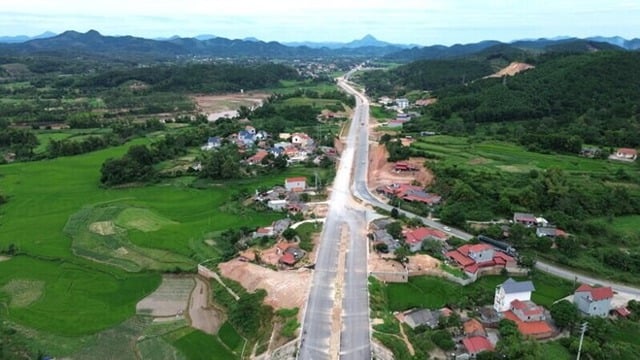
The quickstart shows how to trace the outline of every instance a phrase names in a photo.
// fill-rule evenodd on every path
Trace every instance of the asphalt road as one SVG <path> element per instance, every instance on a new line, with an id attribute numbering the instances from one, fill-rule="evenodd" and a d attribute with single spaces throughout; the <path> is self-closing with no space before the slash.
<path id="1" fill-rule="evenodd" d="M 393 207 L 381 201 L 369 191 L 367 184 L 368 158 L 368 141 L 358 141 L 357 148 L 354 173 L 355 177 L 353 188 L 353 194 L 365 202 L 388 211 L 391 211 Z M 570 269 L 562 268 L 546 262 L 538 260 L 535 266 L 538 270 L 572 281 L 577 279 L 578 282 L 585 283 L 593 285 L 598 284 L 605 286 L 611 286 L 614 291 L 640 297 L 640 289 L 626 285 L 613 282 L 590 275 L 581 274 Z M 445 230 L 444 225 L 431 219 L 425 218 L 403 210 L 398 209 L 399 212 L 407 216 L 420 218 L 426 225 L 438 229 L 463 240 L 468 241 L 473 238 L 473 235 L 458 229 L 452 228 Z M 368 107 L 368 103 L 366 97 L 358 92 L 346 82 L 342 81 L 338 83 L 342 88 L 354 95 Z M 360 126 L 359 139 L 368 139 L 368 116 L 361 115 L 361 123 L 365 124 Z"/>
<path id="2" fill-rule="evenodd" d="M 367 278 L 367 255 L 368 248 L 365 234 L 367 211 L 349 206 L 349 200 L 352 195 L 371 205 L 390 211 L 393 207 L 380 200 L 369 191 L 367 184 L 369 136 L 368 130 L 369 104 L 367 98 L 356 90 L 344 80 L 339 80 L 338 85 L 356 97 L 357 104 L 345 147 L 333 185 L 329 209 L 318 250 L 313 281 L 303 319 L 301 341 L 297 358 L 307 360 L 335 359 L 362 360 L 371 358 L 369 313 Z M 536 265 L 537 269 L 570 280 L 576 279 L 580 282 L 610 286 L 618 292 L 640 297 L 640 289 L 581 274 L 540 261 Z M 342 291 L 342 309 L 339 353 L 331 353 L 332 329 L 332 311 L 336 305 L 335 300 L 337 291 Z M 418 217 L 428 226 L 439 229 L 453 236 L 468 241 L 474 236 L 458 229 L 445 230 L 442 223 L 398 209 L 399 212 L 411 217 Z M 344 269 L 339 269 L 338 264 L 340 245 L 340 228 L 346 224 L 349 230 L 349 241 Z M 338 271 L 344 271 L 344 288 L 337 289 Z"/>
<path id="3" fill-rule="evenodd" d="M 333 184 L 333 188 L 329 202 L 330 206 L 323 229 L 317 255 L 313 280 L 303 320 L 301 340 L 298 358 L 313 360 L 342 358 L 358 360 L 370 358 L 370 349 L 367 280 L 367 245 L 364 233 L 364 216 L 357 211 L 349 207 L 351 177 L 354 159 L 356 135 L 352 124 Z M 341 231 L 342 225 L 347 225 L 349 230 L 349 242 L 344 269 L 338 269 Z M 342 305 L 342 315 L 339 324 L 343 330 L 338 334 L 332 334 L 332 311 L 336 305 Z M 338 271 L 344 271 L 344 288 L 337 289 Z M 339 340 L 339 348 L 332 354 L 332 335 Z M 340 291 L 343 295 L 341 304 L 335 304 L 336 295 Z"/>

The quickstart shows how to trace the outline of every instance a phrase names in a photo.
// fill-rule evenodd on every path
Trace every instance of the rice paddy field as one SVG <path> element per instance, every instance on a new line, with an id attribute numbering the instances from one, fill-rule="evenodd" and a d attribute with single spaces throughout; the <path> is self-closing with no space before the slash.
<path id="1" fill-rule="evenodd" d="M 251 193 L 259 186 L 281 184 L 286 176 L 308 175 L 314 170 L 294 169 L 275 175 L 232 182 L 191 186 L 195 178 L 180 178 L 145 186 L 109 189 L 99 186 L 100 166 L 107 158 L 121 157 L 132 144 L 148 143 L 149 139 L 138 139 L 126 145 L 77 156 L 31 162 L 0 165 L 0 191 L 9 201 L 0 207 L 0 249 L 17 248 L 17 255 L 2 258 L 0 262 L 0 320 L 6 320 L 33 337 L 43 352 L 60 357 L 83 353 L 89 349 L 105 351 L 114 329 L 136 318 L 136 303 L 157 289 L 161 281 L 161 272 L 194 269 L 199 260 L 218 257 L 218 250 L 203 241 L 227 228 L 264 226 L 283 216 L 272 212 L 257 212 L 237 205 L 233 197 L 240 191 Z M 226 328 L 224 338 L 228 347 L 218 338 L 196 331 L 177 338 L 166 338 L 158 344 L 144 348 L 150 351 L 163 347 L 176 354 L 165 358 L 188 359 L 208 358 L 191 347 L 222 348 L 219 359 L 233 359 L 239 340 Z M 147 325 L 137 326 L 131 334 L 144 331 Z M 120 344 L 124 341 L 120 338 L 112 342 Z"/>

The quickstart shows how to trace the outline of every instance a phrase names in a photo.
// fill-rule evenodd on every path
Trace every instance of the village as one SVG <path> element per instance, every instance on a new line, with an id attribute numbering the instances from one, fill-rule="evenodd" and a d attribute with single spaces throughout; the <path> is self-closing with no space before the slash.
<path id="1" fill-rule="evenodd" d="M 550 299 L 547 293 L 536 295 L 537 287 L 545 289 L 549 284 L 538 284 L 531 264 L 507 243 L 482 234 L 467 244 L 451 236 L 449 228 L 437 229 L 426 226 L 417 218 L 400 217 L 392 212 L 369 223 L 369 248 L 368 271 L 370 276 L 385 284 L 407 284 L 411 278 L 426 276 L 467 287 L 485 277 L 506 279 L 483 292 L 492 292 L 492 302 L 485 296 L 486 303 L 452 301 L 441 307 L 413 307 L 392 311 L 393 319 L 418 333 L 425 331 L 444 331 L 451 337 L 444 346 L 430 354 L 437 359 L 472 359 L 484 352 L 493 352 L 505 334 L 505 321 L 511 322 L 522 340 L 544 341 L 568 338 L 570 328 L 582 318 L 628 318 L 631 313 L 627 306 L 630 298 L 617 294 L 611 287 L 574 284 L 575 291 L 562 297 Z M 219 266 L 221 274 L 244 285 L 248 289 L 265 288 L 268 294 L 266 302 L 276 308 L 303 307 L 315 259 L 314 251 L 328 207 L 326 194 L 320 192 L 316 179 L 301 176 L 286 178 L 282 184 L 255 193 L 248 201 L 262 204 L 272 211 L 282 213 L 284 217 L 268 226 L 258 227 L 242 241 L 237 257 Z M 317 165 L 324 161 L 337 162 L 339 153 L 335 147 L 319 146 L 307 133 L 279 133 L 276 138 L 247 124 L 244 129 L 226 138 L 210 137 L 201 150 L 214 151 L 225 142 L 235 143 L 242 154 L 246 154 L 242 162 L 248 165 L 264 166 L 267 158 L 285 158 L 288 165 L 310 161 Z M 389 163 L 383 147 L 374 145 L 371 152 L 370 185 L 379 199 L 395 206 L 403 204 L 417 204 L 431 213 L 444 199 L 430 190 L 429 185 L 433 178 L 420 157 Z M 534 231 L 536 237 L 550 239 L 555 244 L 555 239 L 573 236 L 540 216 L 529 213 L 515 212 L 512 218 L 492 223 L 500 226 L 503 236 L 508 238 L 513 225 Z M 412 119 L 405 111 L 409 102 L 405 99 L 381 99 L 380 104 L 393 104 L 390 109 L 398 111 L 395 119 L 379 126 L 396 129 Z M 621 149 L 610 156 L 615 160 L 632 161 L 636 158 L 629 150 Z M 553 319 L 554 312 L 566 317 L 565 311 L 575 315 L 570 325 L 563 319 Z M 299 226 L 312 226 L 312 235 L 300 236 Z M 373 317 L 372 322 L 375 333 L 376 326 L 387 325 L 388 321 Z M 545 297 L 544 305 L 534 302 L 535 297 Z M 431 105 L 436 99 L 426 99 L 420 106 Z M 425 131 L 420 136 L 430 136 L 436 133 Z M 411 342 L 404 336 L 409 349 L 413 348 Z"/>

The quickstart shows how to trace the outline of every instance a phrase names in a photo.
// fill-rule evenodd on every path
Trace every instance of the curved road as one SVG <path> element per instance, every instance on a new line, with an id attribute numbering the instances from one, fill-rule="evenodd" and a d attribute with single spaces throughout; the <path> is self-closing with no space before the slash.
<path id="1" fill-rule="evenodd" d="M 388 211 L 391 211 L 393 207 L 383 202 L 370 192 L 367 184 L 368 158 L 368 112 L 356 113 L 356 120 L 364 125 L 360 126 L 359 137 L 360 140 L 357 145 L 355 164 L 355 179 L 352 191 L 354 195 L 365 202 Z M 614 291 L 626 294 L 640 298 L 640 289 L 635 287 L 597 278 L 597 277 L 576 272 L 573 270 L 564 268 L 542 261 L 538 260 L 535 266 L 537 269 L 565 279 L 593 285 L 598 284 L 612 287 Z M 448 231 L 444 230 L 444 225 L 431 219 L 425 218 L 403 210 L 398 209 L 399 212 L 405 215 L 419 218 L 428 226 L 438 229 L 463 240 L 468 241 L 474 236 L 461 230 L 452 228 Z M 353 95 L 368 108 L 369 104 L 367 98 L 356 90 L 347 82 L 343 79 L 339 79 L 338 85 L 346 91 Z"/>

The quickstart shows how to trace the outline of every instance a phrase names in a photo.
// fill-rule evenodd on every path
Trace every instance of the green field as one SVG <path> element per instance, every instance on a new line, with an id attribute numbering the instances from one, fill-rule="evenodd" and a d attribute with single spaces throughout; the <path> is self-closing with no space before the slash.
<path id="1" fill-rule="evenodd" d="M 547 169 L 552 167 L 561 169 L 573 174 L 590 173 L 612 174 L 620 169 L 628 171 L 638 172 L 637 168 L 630 164 L 597 159 L 592 159 L 569 155 L 543 154 L 529 151 L 518 145 L 496 141 L 471 142 L 469 138 L 440 135 L 424 137 L 415 142 L 410 146 L 439 157 L 438 161 L 445 161 L 459 166 L 480 167 L 510 172 L 527 172 L 533 169 Z"/>
<path id="2" fill-rule="evenodd" d="M 135 314 L 135 303 L 154 290 L 160 284 L 160 274 L 147 273 L 145 269 L 172 270 L 177 267 L 191 269 L 201 259 L 218 257 L 218 250 L 203 242 L 220 231 L 241 226 L 257 227 L 267 225 L 282 215 L 271 212 L 260 212 L 241 206 L 233 197 L 240 193 L 252 194 L 257 187 L 281 184 L 286 177 L 312 174 L 314 170 L 294 167 L 276 175 L 217 183 L 198 181 L 198 187 L 191 186 L 195 178 L 178 178 L 154 185 L 108 189 L 99 186 L 100 166 L 104 160 L 121 156 L 131 144 L 148 143 L 149 139 L 138 139 L 124 146 L 111 148 L 82 155 L 35 162 L 0 165 L 0 189 L 10 200 L 0 208 L 0 248 L 5 249 L 12 243 L 23 255 L 0 263 L 0 315 L 22 325 L 54 334 L 75 336 L 94 333 L 120 323 Z M 28 294 L 17 296 L 16 291 L 28 283 L 39 284 Z"/>
<path id="3" fill-rule="evenodd" d="M 541 356 L 538 358 L 542 359 L 565 360 L 571 360 L 575 357 L 564 347 L 556 341 L 550 341 L 548 342 L 540 343 L 541 347 L 540 352 Z"/>
<path id="4" fill-rule="evenodd" d="M 294 106 L 309 105 L 313 107 L 323 108 L 327 106 L 334 106 L 341 103 L 339 100 L 331 99 L 314 98 L 300 97 L 292 97 L 294 98 L 289 98 L 283 101 L 282 104 L 284 106 Z"/>
<path id="5" fill-rule="evenodd" d="M 171 342 L 173 346 L 174 346 L 184 354 L 188 360 L 230 360 L 238 358 L 236 355 L 231 352 L 222 344 L 218 338 L 207 334 L 201 331 L 192 329 L 185 328 L 184 331 L 178 331 L 181 333 L 187 333 Z"/>
<path id="6" fill-rule="evenodd" d="M 8 308 L 2 310 L 2 315 L 31 328 L 56 334 L 75 336 L 95 332 L 121 322 L 134 315 L 136 302 L 157 287 L 160 282 L 160 275 L 149 273 L 128 274 L 115 268 L 84 262 L 79 260 L 74 262 L 57 260 L 52 261 L 24 256 L 18 256 L 0 263 L 0 281 L 2 292 L 8 295 L 10 299 Z M 30 296 L 27 306 L 21 306 L 26 303 L 22 296 L 12 297 L 12 293 L 6 289 L 15 286 L 16 282 L 42 283 L 42 291 L 36 296 Z"/>
<path id="7" fill-rule="evenodd" d="M 218 332 L 218 336 L 220 339 L 220 341 L 235 352 L 240 352 L 245 342 L 245 341 L 237 332 L 234 328 L 229 322 L 225 322 L 221 327 Z"/>
<path id="8" fill-rule="evenodd" d="M 508 277 L 502 276 L 488 276 L 482 277 L 476 282 L 464 287 L 440 278 L 425 276 L 411 277 L 407 283 L 389 283 L 386 287 L 386 297 L 388 301 L 388 307 L 390 311 L 402 311 L 414 307 L 435 309 L 458 301 L 463 298 L 481 296 L 492 301 L 496 286 L 505 281 Z M 553 302 L 573 292 L 573 283 L 544 274 L 535 274 L 532 280 L 536 289 L 532 294 L 532 300 L 538 304 L 548 308 Z M 526 279 L 514 277 L 514 279 L 521 281 Z"/>

